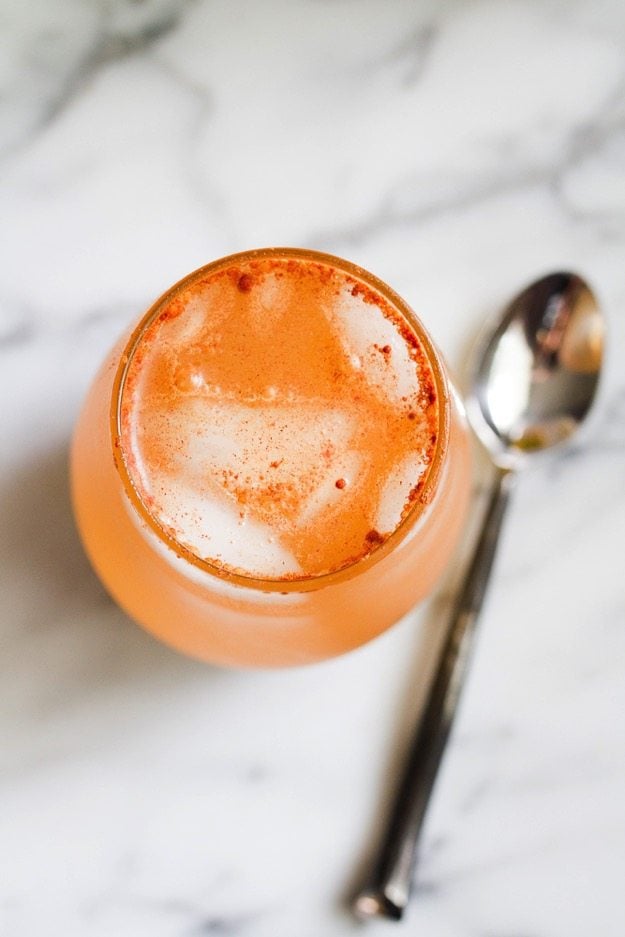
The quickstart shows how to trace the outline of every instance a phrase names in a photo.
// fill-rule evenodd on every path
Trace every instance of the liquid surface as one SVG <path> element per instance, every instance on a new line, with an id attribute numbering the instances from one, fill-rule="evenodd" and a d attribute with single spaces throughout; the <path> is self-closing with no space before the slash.
<path id="1" fill-rule="evenodd" d="M 231 572 L 262 579 L 294 579 L 318 576 L 350 565 L 379 547 L 403 520 L 418 496 L 436 448 L 438 409 L 431 366 L 410 324 L 390 302 L 357 277 L 326 262 L 275 255 L 233 260 L 231 265 L 198 275 L 159 310 L 138 341 L 127 368 L 121 407 L 121 451 L 136 492 L 154 521 L 192 555 Z"/>

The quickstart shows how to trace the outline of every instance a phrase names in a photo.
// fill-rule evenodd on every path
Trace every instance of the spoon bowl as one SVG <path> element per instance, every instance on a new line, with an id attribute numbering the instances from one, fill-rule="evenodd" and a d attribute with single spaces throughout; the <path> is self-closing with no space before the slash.
<path id="1" fill-rule="evenodd" d="M 576 274 L 563 272 L 548 275 L 526 288 L 507 307 L 497 326 L 484 337 L 475 356 L 476 365 L 466 403 L 469 421 L 497 466 L 504 469 L 522 468 L 528 456 L 568 441 L 589 412 L 597 390 L 601 368 L 604 339 L 604 322 L 598 304 L 588 285 Z"/>

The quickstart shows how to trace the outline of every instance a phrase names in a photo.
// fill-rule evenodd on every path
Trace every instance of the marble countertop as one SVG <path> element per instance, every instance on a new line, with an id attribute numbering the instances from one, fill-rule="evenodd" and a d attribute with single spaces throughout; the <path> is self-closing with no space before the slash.
<path id="1" fill-rule="evenodd" d="M 458 561 L 435 597 L 377 641 L 345 657 L 304 669 L 248 673 L 211 668 L 174 654 L 133 625 L 103 592 L 83 554 L 70 516 L 66 465 L 68 440 L 84 391 L 111 342 L 163 289 L 193 268 L 237 249 L 276 244 L 316 247 L 363 264 L 397 289 L 420 314 L 458 374 L 478 325 L 530 279 L 553 268 L 576 268 L 592 282 L 609 318 L 610 352 L 599 404 L 587 435 L 565 456 L 539 466 L 522 480 L 506 527 L 472 672 L 422 841 L 416 899 L 402 923 L 372 922 L 370 933 L 440 937 L 623 937 L 625 855 L 625 609 L 622 550 L 625 519 L 625 7 L 620 0 L 408 3 L 397 0 L 234 0 L 93 0 L 13 1 L 0 10 L 0 230 L 1 534 L 0 825 L 0 933 L 5 937 L 218 937 L 340 937 L 360 931 L 344 906 L 376 842 L 393 772 L 424 692 L 460 567 Z M 487 479 L 483 471 L 476 481 L 476 510 Z"/>

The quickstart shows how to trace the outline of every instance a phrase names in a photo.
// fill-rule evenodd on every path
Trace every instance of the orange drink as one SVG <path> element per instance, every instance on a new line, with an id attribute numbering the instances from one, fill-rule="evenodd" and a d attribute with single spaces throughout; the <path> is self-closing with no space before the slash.
<path id="1" fill-rule="evenodd" d="M 338 258 L 307 250 L 267 249 L 233 255 L 195 271 L 166 292 L 110 354 L 88 394 L 76 428 L 72 451 L 72 485 L 76 519 L 93 565 L 112 595 L 142 626 L 177 649 L 215 663 L 254 666 L 294 665 L 323 659 L 354 648 L 383 631 L 432 590 L 456 543 L 468 497 L 470 474 L 467 439 L 458 403 L 438 354 L 424 328 L 399 296 L 371 274 Z"/>

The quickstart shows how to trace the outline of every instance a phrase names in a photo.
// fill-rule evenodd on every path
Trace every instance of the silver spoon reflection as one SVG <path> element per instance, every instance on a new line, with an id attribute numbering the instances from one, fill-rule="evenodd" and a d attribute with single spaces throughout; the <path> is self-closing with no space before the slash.
<path id="1" fill-rule="evenodd" d="M 498 325 L 483 341 L 476 357 L 476 365 L 466 403 L 470 423 L 489 453 L 496 470 L 489 503 L 472 560 L 449 623 L 439 664 L 406 763 L 379 856 L 368 886 L 357 895 L 352 907 L 360 918 L 386 917 L 399 921 L 408 903 L 413 883 L 418 840 L 467 671 L 477 620 L 492 568 L 499 532 L 514 480 L 534 455 L 570 439 L 588 413 L 596 394 L 602 362 L 604 339 L 604 319 L 591 289 L 577 274 L 554 272 L 529 286 L 507 307 Z"/>

